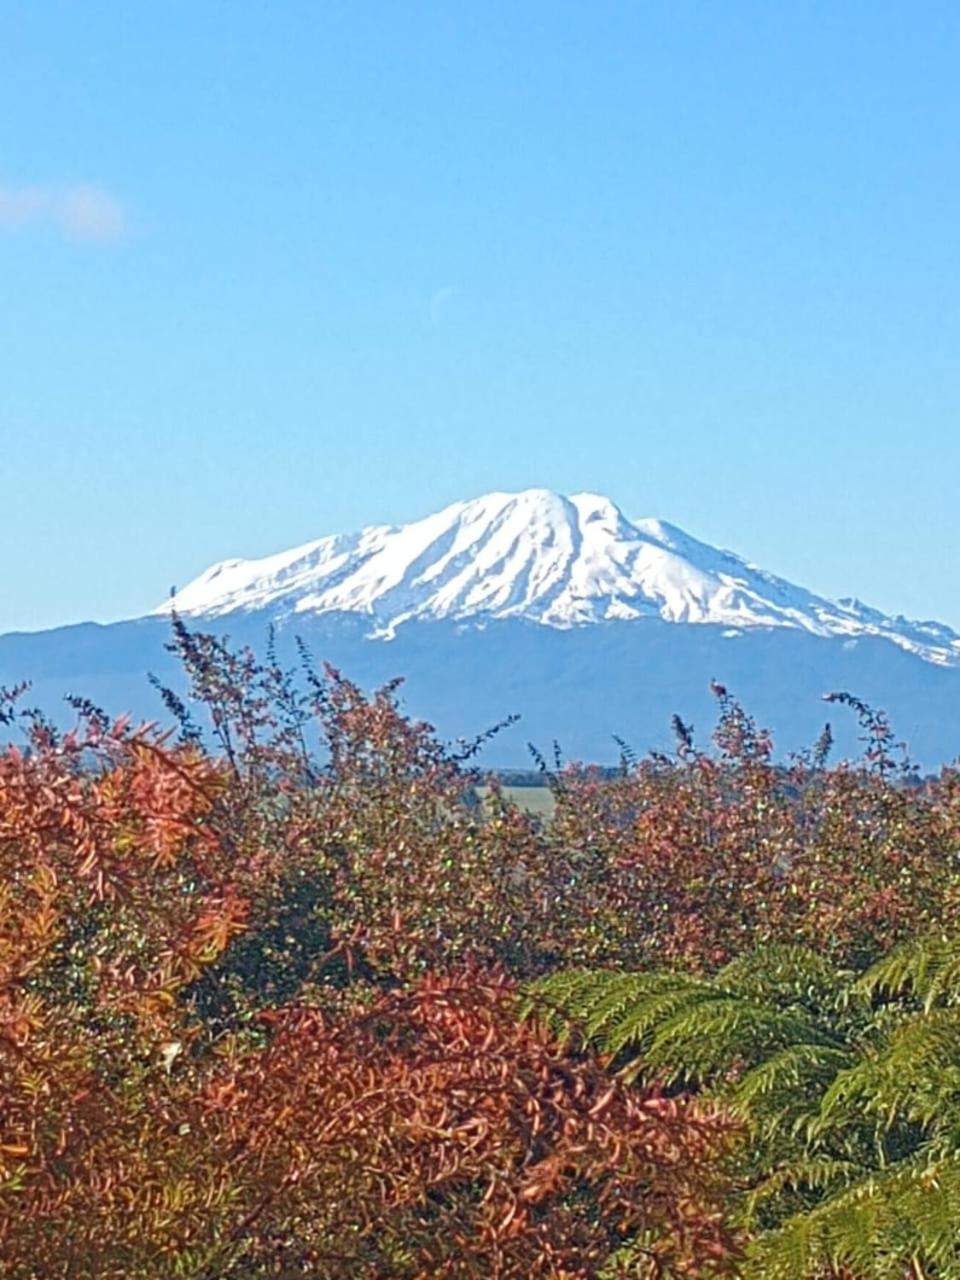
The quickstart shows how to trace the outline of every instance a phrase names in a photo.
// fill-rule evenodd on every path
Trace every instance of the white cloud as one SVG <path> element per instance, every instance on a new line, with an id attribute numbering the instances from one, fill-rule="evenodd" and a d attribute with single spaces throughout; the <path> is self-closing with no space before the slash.
<path id="1" fill-rule="evenodd" d="M 40 185 L 13 186 L 0 184 L 0 230 L 16 230 L 35 225 L 49 225 L 68 238 L 92 242 L 109 243 L 121 240 L 127 232 L 127 219 L 123 206 L 108 190 L 98 184 L 77 184 L 60 186 Z"/>
<path id="2" fill-rule="evenodd" d="M 77 238 L 104 241 L 114 241 L 122 238 L 127 231 L 127 222 L 124 210 L 119 201 L 102 187 L 86 185 L 68 188 L 63 194 L 58 210 L 58 219 L 63 230 Z"/>

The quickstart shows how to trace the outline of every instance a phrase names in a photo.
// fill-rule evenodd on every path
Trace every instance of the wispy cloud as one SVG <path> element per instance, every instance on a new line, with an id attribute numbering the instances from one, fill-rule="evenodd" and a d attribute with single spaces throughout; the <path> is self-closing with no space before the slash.
<path id="1" fill-rule="evenodd" d="M 87 242 L 112 243 L 123 239 L 128 229 L 127 217 L 121 202 L 105 188 L 99 184 L 37 185 L 5 185 L 0 182 L 0 230 L 12 231 L 35 225 L 47 225 L 66 237 Z"/>

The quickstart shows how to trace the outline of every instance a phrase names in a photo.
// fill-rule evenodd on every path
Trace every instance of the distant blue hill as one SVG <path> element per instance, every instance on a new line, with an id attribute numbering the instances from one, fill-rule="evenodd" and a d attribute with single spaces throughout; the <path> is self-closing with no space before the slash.
<path id="1" fill-rule="evenodd" d="M 638 753 L 674 747 L 669 721 L 675 712 L 694 724 L 697 739 L 705 743 L 717 715 L 708 686 L 712 677 L 722 682 L 775 737 L 779 755 L 811 745 L 828 719 L 833 725 L 840 756 L 858 753 L 857 729 L 847 711 L 822 702 L 824 692 L 844 689 L 887 711 L 920 768 L 931 769 L 960 757 L 960 666 L 938 666 L 877 637 L 822 637 L 791 629 L 754 627 L 735 636 L 717 624 L 684 625 L 651 618 L 560 629 L 512 618 L 473 625 L 447 621 L 407 622 L 388 640 L 366 638 L 363 616 L 346 612 L 278 617 L 268 608 L 188 621 L 191 628 L 217 631 L 263 652 L 271 619 L 277 623 L 278 652 L 285 663 L 296 664 L 294 635 L 302 637 L 318 662 L 328 661 L 368 690 L 399 674 L 405 710 L 434 724 L 444 738 L 470 737 L 513 712 L 522 720 L 498 736 L 485 752 L 485 764 L 505 768 L 529 765 L 528 740 L 545 750 L 557 739 L 566 757 L 608 763 L 618 757 L 613 735 L 626 739 Z M 182 693 L 185 685 L 176 658 L 164 650 L 171 626 L 166 618 L 153 617 L 109 625 L 83 624 L 34 633 L 0 635 L 0 685 L 32 680 L 26 703 L 40 706 L 63 725 L 75 715 L 63 702 L 64 694 L 83 694 L 110 713 L 167 721 L 166 712 L 146 677 L 149 670 Z"/>

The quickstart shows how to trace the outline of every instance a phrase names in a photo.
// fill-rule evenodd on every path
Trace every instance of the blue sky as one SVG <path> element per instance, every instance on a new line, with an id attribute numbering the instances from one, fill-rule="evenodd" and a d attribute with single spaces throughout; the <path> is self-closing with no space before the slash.
<path id="1" fill-rule="evenodd" d="M 414 518 L 462 496 L 531 486 L 608 492 L 630 515 L 658 515 L 817 590 L 960 625 L 960 5 L 947 3 L 589 0 L 182 2 L 16 0 L 0 7 L 0 458 L 2 477 L 0 631 L 138 615 L 218 558 L 262 555 L 344 527 Z"/>

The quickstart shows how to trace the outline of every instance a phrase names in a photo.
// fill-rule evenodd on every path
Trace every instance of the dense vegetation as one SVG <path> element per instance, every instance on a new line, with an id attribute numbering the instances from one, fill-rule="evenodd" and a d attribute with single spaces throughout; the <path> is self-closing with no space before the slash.
<path id="1" fill-rule="evenodd" d="M 678 719 L 676 755 L 636 760 L 625 746 L 619 771 L 542 765 L 556 803 L 550 820 L 534 817 L 471 769 L 483 739 L 450 747 L 401 713 L 395 684 L 369 697 L 332 669 L 317 673 L 305 652 L 297 679 L 268 651 L 265 662 L 174 621 L 174 643 L 190 677 L 191 702 L 163 691 L 176 731 L 113 721 L 76 698 L 77 728 L 63 735 L 16 690 L 0 695 L 0 718 L 23 737 L 0 754 L 0 1264 L 9 1280 L 296 1277 L 574 1277 L 754 1275 L 799 1278 L 960 1277 L 960 774 L 918 781 L 900 759 L 885 718 L 842 694 L 865 731 L 862 762 L 830 765 L 828 732 L 807 756 L 777 764 L 770 740 L 720 686 L 714 746 L 702 751 Z"/>

